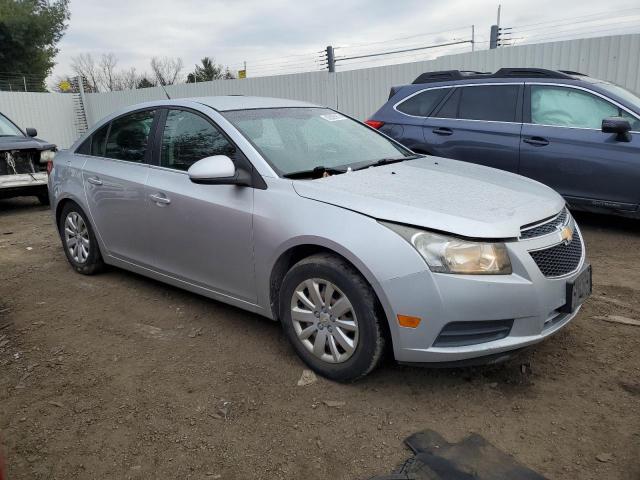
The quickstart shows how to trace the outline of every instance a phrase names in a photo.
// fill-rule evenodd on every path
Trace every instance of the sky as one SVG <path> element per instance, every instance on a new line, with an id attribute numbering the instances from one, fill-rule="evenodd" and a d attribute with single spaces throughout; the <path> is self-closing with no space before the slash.
<path id="1" fill-rule="evenodd" d="M 475 25 L 475 49 L 487 49 L 490 25 L 496 22 L 498 2 L 481 0 L 327 0 L 308 2 L 300 0 L 71 0 L 71 17 L 67 31 L 60 44 L 52 77 L 70 74 L 73 56 L 88 52 L 97 57 L 105 53 L 115 53 L 120 68 L 135 68 L 139 73 L 148 72 L 150 57 L 180 57 L 185 65 L 184 75 L 205 55 L 237 72 L 247 62 L 248 77 L 323 69 L 322 52 L 327 45 L 334 45 L 337 58 L 467 40 L 471 40 L 471 25 Z M 501 2 L 501 26 L 512 27 L 512 43 L 517 44 L 621 33 L 640 33 L 640 5 L 637 0 L 610 0 L 606 2 L 591 0 L 512 0 Z M 428 59 L 471 50 L 470 42 L 450 46 L 367 59 L 338 61 L 338 70 Z"/>

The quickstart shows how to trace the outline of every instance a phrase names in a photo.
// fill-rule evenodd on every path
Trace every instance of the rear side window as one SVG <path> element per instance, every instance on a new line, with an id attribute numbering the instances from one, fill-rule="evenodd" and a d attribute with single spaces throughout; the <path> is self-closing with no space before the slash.
<path id="1" fill-rule="evenodd" d="M 461 88 L 457 88 L 453 93 L 446 101 L 443 105 L 439 110 L 435 116 L 441 118 L 458 118 L 458 113 L 459 105 L 461 94 Z"/>
<path id="2" fill-rule="evenodd" d="M 489 86 L 478 86 L 462 88 L 458 118 L 463 119 L 493 121 L 513 122 L 516 118 L 516 109 L 519 89 L 519 85 L 491 85 Z"/>
<path id="3" fill-rule="evenodd" d="M 445 88 L 439 88 L 437 89 L 427 90 L 411 97 L 399 104 L 396 108 L 399 111 L 409 115 L 415 116 L 426 117 L 430 115 L 430 114 L 449 90 Z"/>
<path id="4" fill-rule="evenodd" d="M 519 89 L 519 85 L 488 85 L 486 86 L 477 86 L 459 87 L 440 109 L 436 116 L 442 118 L 455 118 L 459 119 L 493 121 L 514 122 L 516 118 Z"/>
<path id="5" fill-rule="evenodd" d="M 145 157 L 148 147 L 148 140 L 154 116 L 154 111 L 140 111 L 116 119 L 112 121 L 106 144 L 105 153 L 105 157 L 122 160 L 140 163 L 144 162 Z"/>
<path id="6" fill-rule="evenodd" d="M 187 171 L 195 162 L 207 157 L 217 155 L 225 155 L 233 159 L 235 152 L 235 148 L 216 127 L 199 115 L 188 111 L 178 110 L 170 110 L 168 113 L 163 134 L 160 165 L 164 167 Z"/>

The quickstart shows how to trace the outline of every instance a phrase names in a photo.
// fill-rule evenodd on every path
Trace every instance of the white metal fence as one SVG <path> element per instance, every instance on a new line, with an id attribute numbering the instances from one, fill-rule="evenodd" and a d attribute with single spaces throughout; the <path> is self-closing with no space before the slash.
<path id="1" fill-rule="evenodd" d="M 168 86 L 167 90 L 173 98 L 236 94 L 281 97 L 307 101 L 337 108 L 359 119 L 365 119 L 379 108 L 386 100 L 391 86 L 411 83 L 421 72 L 454 69 L 494 71 L 502 67 L 534 67 L 573 70 L 616 83 L 636 92 L 640 91 L 640 33 L 509 47 L 444 56 L 433 60 L 370 68 L 333 73 L 319 72 L 177 85 Z M 0 92 L 0 110 L 23 126 L 33 126 L 38 128 L 40 135 L 64 148 L 69 146 L 79 134 L 74 121 L 78 113 L 73 111 L 72 95 L 59 94 L 19 93 Z M 89 94 L 85 96 L 85 114 L 89 125 L 120 108 L 145 101 L 166 98 L 160 87 L 136 90 Z"/>

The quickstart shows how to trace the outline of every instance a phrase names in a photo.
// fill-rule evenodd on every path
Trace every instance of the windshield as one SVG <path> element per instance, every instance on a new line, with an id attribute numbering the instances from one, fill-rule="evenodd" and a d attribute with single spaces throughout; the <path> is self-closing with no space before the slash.
<path id="1" fill-rule="evenodd" d="M 634 110 L 640 111 L 640 98 L 634 93 L 624 88 L 614 84 L 605 82 L 598 84 L 598 86 L 619 97 L 631 105 Z"/>
<path id="2" fill-rule="evenodd" d="M 0 136 L 23 136 L 23 134 L 18 127 L 17 127 L 10 121 L 7 118 L 0 114 Z"/>
<path id="3" fill-rule="evenodd" d="M 265 159 L 282 177 L 297 172 L 310 171 L 316 168 L 327 169 L 345 169 L 349 167 L 355 168 L 385 160 L 402 159 L 414 156 L 412 152 L 397 145 L 368 127 L 329 109 L 313 108 L 281 108 L 230 111 L 222 113 L 258 150 Z"/>

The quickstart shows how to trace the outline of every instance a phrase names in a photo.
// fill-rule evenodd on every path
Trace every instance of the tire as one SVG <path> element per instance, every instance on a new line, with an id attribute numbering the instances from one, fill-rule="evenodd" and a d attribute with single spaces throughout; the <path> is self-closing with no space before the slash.
<path id="1" fill-rule="evenodd" d="M 58 228 L 65 254 L 72 267 L 79 273 L 86 275 L 91 275 L 100 272 L 105 267 L 93 229 L 82 209 L 75 202 L 69 202 L 63 208 L 60 216 Z M 71 242 L 72 238 L 76 240 L 75 244 L 81 243 L 86 248 L 72 251 L 72 246 Z M 78 236 L 70 238 L 67 234 L 72 232 Z M 69 219 L 71 219 L 71 225 L 66 224 Z M 66 226 L 69 226 L 69 232 L 66 231 Z M 73 227 L 74 222 L 76 226 L 75 231 Z"/>
<path id="2" fill-rule="evenodd" d="M 381 361 L 385 340 L 375 294 L 365 280 L 353 267 L 340 257 L 330 254 L 317 254 L 299 261 L 285 275 L 279 294 L 279 314 L 285 333 L 299 356 L 315 372 L 330 379 L 343 382 L 356 380 L 363 377 L 373 370 Z M 319 292 L 317 296 L 312 295 L 312 288 Z M 351 308 L 345 312 L 346 305 Z"/>
<path id="3" fill-rule="evenodd" d="M 41 205 L 48 206 L 50 205 L 50 200 L 48 194 L 49 193 L 45 193 L 37 195 L 37 198 Z"/>

